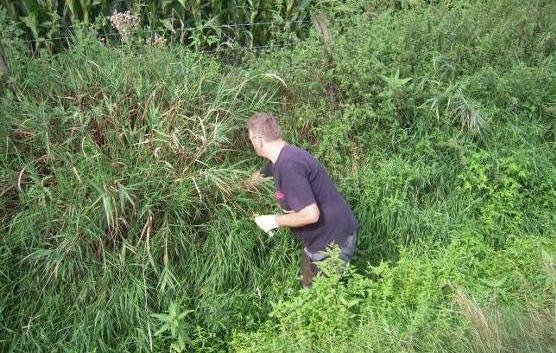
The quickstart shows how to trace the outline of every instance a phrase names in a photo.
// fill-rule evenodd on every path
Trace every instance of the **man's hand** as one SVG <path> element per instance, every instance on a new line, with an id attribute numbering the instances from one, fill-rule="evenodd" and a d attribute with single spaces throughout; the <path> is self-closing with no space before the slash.
<path id="1" fill-rule="evenodd" d="M 276 228 L 278 228 L 278 224 L 276 222 L 276 216 L 274 215 L 264 215 L 260 216 L 256 216 L 255 219 L 254 219 L 258 227 L 271 236 L 273 235 L 272 230 Z"/>
<path id="2" fill-rule="evenodd" d="M 259 227 L 272 237 L 272 230 L 281 226 L 295 227 L 299 227 L 315 223 L 319 220 L 320 212 L 316 203 L 314 203 L 296 212 L 291 211 L 278 215 L 268 215 L 256 216 L 254 220 Z"/>
<path id="3" fill-rule="evenodd" d="M 264 178 L 260 172 L 261 171 L 257 171 L 242 183 L 244 189 L 251 190 L 258 186 L 264 179 Z"/>

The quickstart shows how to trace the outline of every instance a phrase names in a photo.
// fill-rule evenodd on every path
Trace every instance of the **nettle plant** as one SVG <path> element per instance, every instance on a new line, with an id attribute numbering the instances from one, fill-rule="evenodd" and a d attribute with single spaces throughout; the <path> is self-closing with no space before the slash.
<path id="1" fill-rule="evenodd" d="M 155 337 L 167 338 L 172 342 L 170 345 L 170 351 L 178 353 L 184 352 L 190 348 L 192 343 L 191 336 L 192 330 L 188 321 L 188 315 L 194 311 L 192 310 L 182 310 L 181 306 L 174 302 L 172 302 L 169 307 L 166 313 L 151 314 L 151 316 L 157 319 L 161 324 L 159 329 L 154 334 Z"/>
<path id="2" fill-rule="evenodd" d="M 349 330 L 359 310 L 358 306 L 363 302 L 360 296 L 365 293 L 359 290 L 364 284 L 371 285 L 371 280 L 355 273 L 354 269 L 342 263 L 339 257 L 340 251 L 336 245 L 328 250 L 330 257 L 318 263 L 319 273 L 310 289 L 300 289 L 298 295 L 284 299 L 274 305 L 270 317 L 275 319 L 275 328 L 282 329 L 293 328 L 292 334 L 304 336 L 299 338 L 299 342 L 309 342 L 318 346 L 318 342 L 326 342 L 326 337 L 341 335 Z M 357 281 L 358 285 L 352 285 Z"/>
<path id="3" fill-rule="evenodd" d="M 458 190 L 470 194 L 474 199 L 478 200 L 480 221 L 485 232 L 489 234 L 491 245 L 502 246 L 507 238 L 507 234 L 518 234 L 524 217 L 524 213 L 520 206 L 523 195 L 523 186 L 531 173 L 528 169 L 528 160 L 518 160 L 513 156 L 503 157 L 496 159 L 483 150 L 472 153 L 467 162 L 467 168 L 458 177 Z"/>

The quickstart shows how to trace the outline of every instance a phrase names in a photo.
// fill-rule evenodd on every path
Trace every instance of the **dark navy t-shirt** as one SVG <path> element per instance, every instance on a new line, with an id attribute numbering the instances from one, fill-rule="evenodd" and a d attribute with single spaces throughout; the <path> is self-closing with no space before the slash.
<path id="1" fill-rule="evenodd" d="M 338 191 L 330 178 L 320 163 L 306 151 L 298 147 L 286 144 L 282 149 L 275 163 L 268 162 L 261 171 L 262 176 L 274 176 L 275 196 L 277 201 L 285 212 L 292 211 L 296 212 L 316 202 L 320 212 L 319 219 L 316 223 L 300 227 L 292 228 L 294 232 L 310 252 L 315 252 L 323 250 L 332 243 L 336 243 L 341 247 L 345 246 L 347 237 L 355 232 L 357 225 L 353 212 Z"/>

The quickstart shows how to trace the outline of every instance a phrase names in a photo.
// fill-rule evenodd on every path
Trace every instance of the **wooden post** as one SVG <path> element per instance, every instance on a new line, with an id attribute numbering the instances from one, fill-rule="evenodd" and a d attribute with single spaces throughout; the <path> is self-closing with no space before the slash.
<path id="1" fill-rule="evenodd" d="M 325 64 L 324 70 L 327 72 L 335 66 L 335 63 L 331 45 L 332 43 L 332 34 L 329 28 L 331 23 L 325 13 L 321 12 L 313 18 L 313 23 L 318 34 L 324 44 Z M 333 79 L 326 83 L 325 91 L 329 102 L 333 105 L 338 104 L 341 99 L 341 93 Z"/>
<path id="2" fill-rule="evenodd" d="M 331 33 L 329 29 L 329 21 L 325 13 L 321 12 L 313 18 L 313 22 L 316 30 L 323 42 L 325 51 L 326 58 L 326 62 L 327 66 L 332 65 L 333 61 L 331 46 L 332 37 Z"/>
<path id="3" fill-rule="evenodd" d="M 10 74 L 10 69 L 9 62 L 6 55 L 1 43 L 0 44 L 0 93 L 2 92 L 4 88 Z"/>

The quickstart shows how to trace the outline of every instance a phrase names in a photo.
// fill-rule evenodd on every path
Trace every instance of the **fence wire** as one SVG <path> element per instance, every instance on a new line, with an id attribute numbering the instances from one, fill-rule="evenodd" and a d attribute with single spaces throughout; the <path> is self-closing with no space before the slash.
<path id="1" fill-rule="evenodd" d="M 184 32 L 192 32 L 205 29 L 230 29 L 244 27 L 252 27 L 266 25 L 278 25 L 283 26 L 295 24 L 307 24 L 312 21 L 306 20 L 297 20 L 290 22 L 278 22 L 274 21 L 256 22 L 251 22 L 235 24 L 229 24 L 213 26 L 187 27 L 168 29 L 145 29 L 133 31 L 129 31 L 127 35 L 148 34 L 165 34 L 170 33 L 173 35 Z M 22 40 L 22 42 L 28 44 L 52 42 L 58 40 L 63 40 L 70 41 L 75 37 L 67 34 L 66 36 L 60 36 L 47 38 L 27 39 Z M 98 33 L 97 38 L 108 38 L 121 36 L 119 32 L 110 32 L 108 33 Z M 58 29 L 72 29 L 77 28 L 74 26 L 59 26 Z"/>
<path id="2" fill-rule="evenodd" d="M 222 24 L 210 27 L 217 28 L 238 27 L 262 25 L 273 24 L 283 24 L 281 25 L 296 23 L 309 23 L 309 20 L 297 20 L 289 22 L 287 21 L 282 22 L 274 21 L 250 22 L 240 23 Z M 72 29 L 80 27 L 79 25 L 70 25 L 72 24 L 66 25 L 59 24 L 55 26 L 50 27 L 52 28 L 65 29 Z M 198 28 L 196 27 L 188 26 L 190 27 L 184 27 L 185 30 Z"/>

